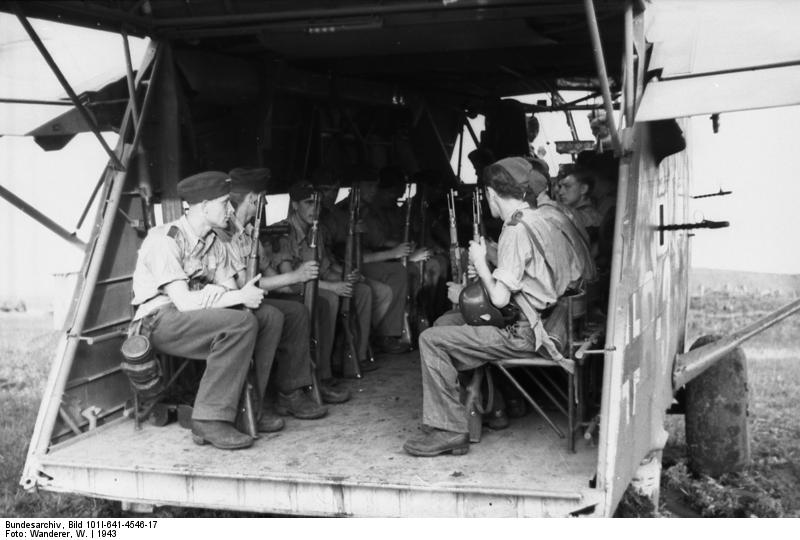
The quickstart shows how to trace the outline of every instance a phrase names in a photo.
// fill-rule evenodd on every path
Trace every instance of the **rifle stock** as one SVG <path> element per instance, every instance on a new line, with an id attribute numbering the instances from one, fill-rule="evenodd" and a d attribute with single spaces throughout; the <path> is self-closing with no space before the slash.
<path id="1" fill-rule="evenodd" d="M 412 293 L 410 283 L 407 289 L 406 301 L 404 307 L 403 322 L 399 341 L 413 350 L 413 344 L 410 320 L 410 313 L 412 301 Z M 410 242 L 411 203 L 411 183 L 406 183 L 406 199 L 404 231 L 403 242 L 407 244 Z M 408 268 L 408 256 L 403 256 L 401 262 L 404 268 Z"/>
<path id="2" fill-rule="evenodd" d="M 261 404 L 261 399 L 256 389 L 255 369 L 251 359 L 250 366 L 239 403 L 239 412 L 236 424 L 238 429 L 254 438 L 258 438 L 257 417 L 260 412 L 260 406 L 256 411 L 257 405 Z M 251 280 L 258 274 L 258 251 L 260 244 L 260 228 L 263 217 L 264 208 L 266 201 L 264 191 L 257 194 L 257 209 L 253 228 L 251 234 L 251 243 L 246 266 L 246 282 Z"/>
<path id="3" fill-rule="evenodd" d="M 304 289 L 304 303 L 309 312 L 310 344 L 310 350 L 312 367 L 311 370 L 313 384 L 312 387 L 313 398 L 318 404 L 322 404 L 322 400 L 319 389 L 319 382 L 316 375 L 316 367 L 319 362 L 319 355 L 318 338 L 319 340 L 317 309 L 318 286 L 319 282 L 318 278 L 305 282 Z M 308 259 L 313 260 L 319 263 L 320 258 L 319 253 L 318 240 L 320 205 L 320 193 L 314 192 L 314 203 L 313 218 L 308 237 L 309 256 Z"/>
<path id="4" fill-rule="evenodd" d="M 341 298 L 339 311 L 343 330 L 343 342 L 341 348 L 341 362 L 342 376 L 350 378 L 361 378 L 355 333 L 353 329 L 354 321 L 351 316 L 352 298 Z M 356 256 L 360 255 L 360 250 L 356 245 L 356 216 L 358 200 L 358 189 L 355 185 L 351 189 L 349 197 L 349 206 L 348 227 L 343 266 L 343 274 L 342 279 L 346 280 L 353 271 Z"/>

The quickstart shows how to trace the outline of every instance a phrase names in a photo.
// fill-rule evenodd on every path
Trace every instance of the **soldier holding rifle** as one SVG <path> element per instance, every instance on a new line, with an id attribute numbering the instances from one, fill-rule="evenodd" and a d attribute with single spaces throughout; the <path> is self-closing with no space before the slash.
<path id="1" fill-rule="evenodd" d="M 434 326 L 420 335 L 420 347 L 423 393 L 423 424 L 428 427 L 421 435 L 410 438 L 403 447 L 408 453 L 417 456 L 435 456 L 443 453 L 464 454 L 469 448 L 467 411 L 459 399 L 458 372 L 480 367 L 493 359 L 528 356 L 534 351 L 548 356 L 568 371 L 574 369 L 572 361 L 563 357 L 544 328 L 543 321 L 570 284 L 581 276 L 572 276 L 573 265 L 558 264 L 562 253 L 573 253 L 562 232 L 527 203 L 531 195 L 532 176 L 542 176 L 523 158 L 506 158 L 487 167 L 484 173 L 486 195 L 492 215 L 500 218 L 505 222 L 499 239 L 497 268 L 492 272 L 488 265 L 485 240 L 469 242 L 469 275 L 480 279 L 493 305 L 502 308 L 513 302 L 520 310 L 519 320 L 502 328 L 491 326 Z"/>
<path id="2" fill-rule="evenodd" d="M 133 321 L 141 321 L 142 332 L 147 333 L 155 349 L 167 354 L 205 361 L 206 367 L 195 399 L 192 416 L 192 438 L 197 445 L 209 443 L 221 449 L 236 449 L 251 446 L 254 439 L 234 428 L 239 399 L 254 351 L 256 368 L 262 370 L 273 360 L 267 344 L 278 341 L 283 325 L 283 316 L 272 306 L 261 306 L 264 292 L 256 286 L 259 276 L 239 287 L 235 280 L 236 272 L 227 251 L 211 229 L 226 227 L 232 212 L 229 200 L 230 182 L 226 173 L 212 171 L 193 175 L 178 183 L 178 194 L 189 206 L 187 213 L 178 220 L 150 229 L 139 251 L 133 278 L 133 304 L 137 307 Z M 237 308 L 241 306 L 258 310 L 259 316 Z"/>
<path id="3" fill-rule="evenodd" d="M 324 229 L 319 228 L 316 248 L 320 251 L 318 297 L 320 302 L 316 314 L 319 319 L 319 360 L 317 371 L 323 401 L 333 403 L 340 402 L 333 391 L 343 392 L 335 388 L 335 382 L 332 378 L 331 360 L 336 322 L 340 301 L 353 297 L 356 310 L 356 320 L 364 335 L 368 336 L 371 315 L 372 293 L 369 287 L 360 281 L 360 276 L 354 273 L 343 277 L 341 267 L 333 262 L 330 254 Z M 290 206 L 289 217 L 285 221 L 290 227 L 288 236 L 282 239 L 280 252 L 276 256 L 280 271 L 285 273 L 292 271 L 309 258 L 306 252 L 310 249 L 307 239 L 314 221 L 314 187 L 307 183 L 293 185 L 290 191 Z M 359 359 L 364 360 L 367 356 L 367 342 L 365 337 L 363 343 L 359 343 L 358 350 Z"/>
<path id="4" fill-rule="evenodd" d="M 286 287 L 299 286 L 317 278 L 319 274 L 319 264 L 311 257 L 290 271 L 282 274 L 275 269 L 273 261 L 269 260 L 256 236 L 261 224 L 252 222 L 259 213 L 259 203 L 264 204 L 263 197 L 269 172 L 265 169 L 233 169 L 231 173 L 231 204 L 237 209 L 228 229 L 231 233 L 231 258 L 239 276 L 243 275 L 242 269 L 247 267 L 247 258 L 257 249 L 257 264 L 249 264 L 259 268 L 263 272 L 258 284 L 264 291 L 282 290 Z M 324 416 L 326 409 L 313 402 L 307 392 L 297 392 L 299 381 L 306 387 L 312 384 L 310 377 L 312 362 L 310 351 L 310 315 L 306 307 L 297 301 L 266 296 L 262 303 L 278 309 L 284 316 L 283 332 L 277 346 L 273 378 L 278 392 L 275 408 L 280 413 L 308 419 Z M 334 388 L 322 382 L 319 389 L 326 403 L 340 403 L 348 400 L 350 396 L 347 391 Z M 265 416 L 261 423 L 283 423 L 281 419 Z M 261 377 L 270 375 L 268 370 L 265 374 L 258 373 L 259 382 Z"/>

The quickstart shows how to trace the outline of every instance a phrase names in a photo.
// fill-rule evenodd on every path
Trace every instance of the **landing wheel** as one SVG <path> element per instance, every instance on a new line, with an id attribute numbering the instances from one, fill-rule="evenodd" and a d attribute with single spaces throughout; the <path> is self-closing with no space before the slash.
<path id="1" fill-rule="evenodd" d="M 690 468 L 696 473 L 717 477 L 724 473 L 741 471 L 750 461 L 749 433 L 747 421 L 748 411 L 748 394 L 746 358 L 741 348 L 736 348 L 706 371 L 685 386 L 685 426 Z M 696 340 L 691 348 L 697 348 L 717 340 L 720 336 L 707 335 Z"/>

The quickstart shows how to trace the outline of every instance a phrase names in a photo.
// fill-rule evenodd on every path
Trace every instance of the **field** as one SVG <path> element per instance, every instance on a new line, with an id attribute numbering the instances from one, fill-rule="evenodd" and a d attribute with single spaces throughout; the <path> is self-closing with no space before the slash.
<path id="1" fill-rule="evenodd" d="M 750 404 L 752 463 L 746 472 L 715 479 L 695 477 L 687 470 L 682 416 L 667 417 L 670 440 L 664 454 L 664 470 L 662 476 L 662 502 L 659 509 L 638 514 L 668 517 L 691 516 L 721 516 L 800 517 L 800 403 L 797 390 L 800 381 L 800 347 L 795 342 L 800 333 L 800 317 L 793 317 L 752 340 L 746 347 L 751 395 Z M 73 496 L 48 493 L 30 494 L 21 490 L 18 484 L 57 334 L 51 328 L 50 318 L 45 315 L 0 313 L 0 408 L 3 412 L 0 424 L 0 515 L 11 517 L 51 517 L 55 516 L 106 517 L 121 515 L 118 503 Z M 787 302 L 789 298 L 776 293 L 758 294 L 737 292 L 706 292 L 692 299 L 689 339 L 708 333 L 724 333 L 744 324 Z M 158 508 L 155 516 L 230 516 L 239 514 L 176 508 Z"/>

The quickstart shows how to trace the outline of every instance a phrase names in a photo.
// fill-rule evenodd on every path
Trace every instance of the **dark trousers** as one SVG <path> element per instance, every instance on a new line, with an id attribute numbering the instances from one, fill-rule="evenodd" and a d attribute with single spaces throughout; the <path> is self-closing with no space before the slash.
<path id="1" fill-rule="evenodd" d="M 362 271 L 367 278 L 368 285 L 371 280 L 388 286 L 391 291 L 391 297 L 384 315 L 373 320 L 373 325 L 378 336 L 400 336 L 402 332 L 403 320 L 408 287 L 408 276 L 407 269 L 398 262 L 379 262 L 363 264 Z"/>
<path id="2" fill-rule="evenodd" d="M 272 376 L 275 388 L 282 393 L 288 393 L 298 388 L 311 385 L 310 330 L 308 311 L 304 305 L 294 301 L 265 297 L 260 307 L 254 313 L 259 323 L 259 332 L 255 349 L 256 371 L 258 384 L 262 397 L 270 377 L 270 372 L 274 369 Z M 275 328 L 282 328 L 279 333 L 274 331 Z"/>
<path id="3" fill-rule="evenodd" d="M 254 315 L 248 312 L 230 309 L 210 309 L 181 312 L 172 305 L 168 305 L 147 316 L 145 322 L 150 329 L 150 338 L 155 350 L 171 355 L 206 361 L 206 368 L 200 383 L 193 409 L 193 418 L 199 420 L 215 420 L 233 422 L 236 417 L 239 399 L 254 350 L 260 325 Z"/>

